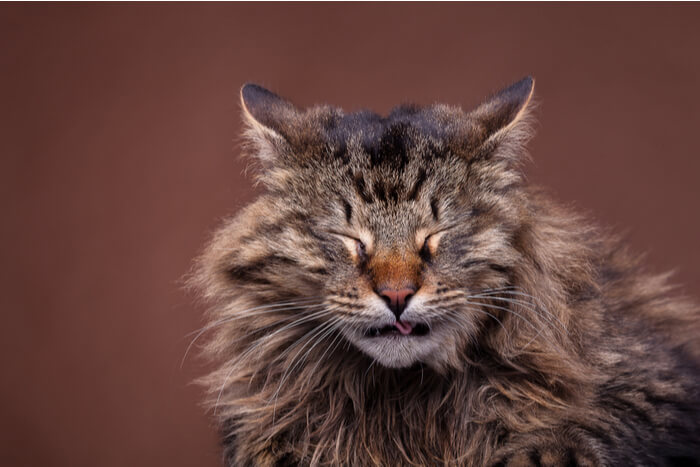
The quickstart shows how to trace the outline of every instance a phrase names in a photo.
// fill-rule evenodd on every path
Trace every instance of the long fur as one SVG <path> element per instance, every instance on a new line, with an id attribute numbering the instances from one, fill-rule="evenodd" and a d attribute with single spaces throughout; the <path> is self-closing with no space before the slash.
<path id="1" fill-rule="evenodd" d="M 202 381 L 208 389 L 208 404 L 221 428 L 228 465 L 677 465 L 695 465 L 700 457 L 700 323 L 697 306 L 675 295 L 665 275 L 649 274 L 620 240 L 551 201 L 542 190 L 527 185 L 519 168 L 530 133 L 531 81 L 502 92 L 471 113 L 441 105 L 425 108 L 401 107 L 385 118 L 366 112 L 348 115 L 327 106 L 300 111 L 276 96 L 243 89 L 252 151 L 263 159 L 259 175 L 268 190 L 219 229 L 199 261 L 192 283 L 211 305 L 204 354 L 214 361 L 217 369 Z M 404 368 L 389 368 L 359 349 L 341 330 L 361 326 L 367 312 L 363 305 L 373 292 L 345 244 L 329 231 L 345 224 L 374 239 L 376 252 L 382 244 L 401 245 L 407 252 L 418 224 L 451 225 L 421 272 L 435 321 L 448 328 L 443 343 L 426 358 Z"/>

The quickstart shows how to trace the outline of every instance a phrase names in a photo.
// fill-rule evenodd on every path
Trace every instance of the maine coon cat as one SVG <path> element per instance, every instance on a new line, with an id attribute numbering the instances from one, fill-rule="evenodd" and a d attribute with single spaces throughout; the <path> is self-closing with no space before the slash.
<path id="1" fill-rule="evenodd" d="M 265 192 L 217 231 L 201 258 L 192 281 L 211 305 L 205 354 L 216 362 L 216 370 L 205 379 L 211 408 L 221 428 L 227 465 L 697 465 L 700 458 L 700 321 L 697 306 L 674 296 L 665 276 L 648 274 L 619 240 L 549 200 L 539 189 L 527 185 L 521 171 L 528 139 L 533 79 L 527 78 L 496 94 L 470 113 L 446 105 L 398 107 L 385 118 L 370 112 L 349 113 L 325 105 L 302 110 L 261 87 L 246 84 L 241 91 L 250 154 Z"/>

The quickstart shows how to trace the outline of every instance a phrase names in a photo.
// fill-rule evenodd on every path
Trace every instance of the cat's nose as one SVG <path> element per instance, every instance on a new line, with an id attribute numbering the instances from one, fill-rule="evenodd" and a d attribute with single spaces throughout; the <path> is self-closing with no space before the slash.
<path id="1" fill-rule="evenodd" d="M 407 287 L 399 290 L 387 288 L 378 289 L 377 292 L 387 304 L 390 309 L 398 320 L 405 309 L 409 300 L 415 293 L 416 289 L 412 287 Z"/>

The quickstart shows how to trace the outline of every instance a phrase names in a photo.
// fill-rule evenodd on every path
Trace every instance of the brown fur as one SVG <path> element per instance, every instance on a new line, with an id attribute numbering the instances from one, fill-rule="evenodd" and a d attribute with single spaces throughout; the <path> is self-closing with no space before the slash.
<path id="1" fill-rule="evenodd" d="M 605 465 L 693 465 L 700 457 L 699 335 L 700 321 L 697 306 L 673 295 L 666 276 L 650 275 L 617 239 L 554 203 L 540 190 L 524 183 L 520 168 L 527 140 L 532 80 L 526 79 L 503 91 L 469 114 L 447 106 L 399 108 L 385 119 L 369 113 L 350 114 L 325 106 L 302 111 L 260 87 L 245 86 L 242 93 L 251 146 L 266 192 L 220 228 L 202 256 L 192 281 L 211 305 L 208 343 L 204 351 L 219 367 L 203 381 L 209 390 L 209 403 L 222 429 L 228 465 Z M 384 365 L 356 346 L 348 333 L 367 328 L 377 317 L 371 305 L 378 284 L 419 283 L 423 314 L 437 342 L 411 364 Z M 353 248 L 362 240 L 366 259 Z"/>

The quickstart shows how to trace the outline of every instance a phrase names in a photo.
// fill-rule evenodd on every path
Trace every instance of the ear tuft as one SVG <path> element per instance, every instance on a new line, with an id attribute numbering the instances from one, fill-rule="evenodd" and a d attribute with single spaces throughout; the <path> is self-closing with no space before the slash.
<path id="1" fill-rule="evenodd" d="M 482 143 L 509 132 L 522 123 L 527 123 L 527 116 L 534 91 L 534 79 L 528 76 L 495 94 L 470 114 L 482 130 Z"/>
<path id="2" fill-rule="evenodd" d="M 270 91 L 262 87 L 255 84 L 248 83 L 241 88 L 240 95 L 244 114 L 249 123 L 263 127 L 280 135 L 284 133 L 284 127 L 286 122 L 295 116 L 297 112 L 294 106 L 289 102 Z"/>
<path id="3" fill-rule="evenodd" d="M 284 153 L 288 152 L 289 146 L 288 138 L 292 127 L 299 117 L 299 113 L 294 105 L 268 90 L 255 84 L 245 84 L 240 91 L 240 95 L 243 114 L 247 128 L 245 135 L 251 155 L 255 157 L 264 169 L 268 169 L 279 164 Z"/>

